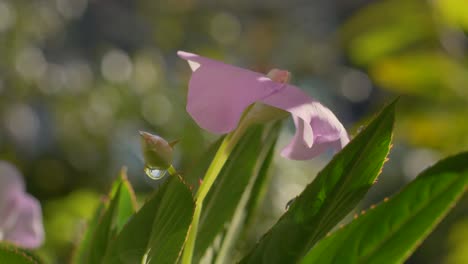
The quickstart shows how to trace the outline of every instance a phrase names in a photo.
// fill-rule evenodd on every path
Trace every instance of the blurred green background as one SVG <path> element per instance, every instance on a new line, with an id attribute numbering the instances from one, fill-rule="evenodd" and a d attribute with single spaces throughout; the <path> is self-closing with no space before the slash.
<path id="1" fill-rule="evenodd" d="M 392 152 L 379 181 L 369 194 L 362 209 L 390 195 L 412 179 L 423 169 L 442 157 L 468 149 L 468 1 L 464 0 L 288 0 L 171 0 L 156 1 L 148 0 L 0 0 L 0 158 L 15 163 L 26 177 L 28 191 L 40 199 L 43 205 L 47 242 L 38 252 L 53 263 L 67 263 L 74 245 L 85 227 L 85 223 L 122 165 L 128 166 L 130 180 L 142 198 L 159 184 L 144 176 L 137 130 L 145 130 L 162 136 L 169 140 L 182 139 L 177 149 L 176 166 L 181 172 L 190 167 L 216 137 L 200 130 L 185 112 L 185 98 L 190 69 L 176 54 L 177 49 L 189 51 L 262 72 L 275 67 L 292 71 L 294 83 L 332 109 L 352 135 L 387 102 L 401 95 Z M 258 228 L 246 244 L 252 243 L 284 212 L 286 203 L 298 194 L 331 157 L 330 153 L 314 160 L 305 162 L 291 161 L 276 157 L 275 176 L 258 221 Z M 468 199 L 465 197 L 407 263 L 468 263 Z M 291 121 L 282 133 L 279 146 L 284 146 L 294 131 Z"/>

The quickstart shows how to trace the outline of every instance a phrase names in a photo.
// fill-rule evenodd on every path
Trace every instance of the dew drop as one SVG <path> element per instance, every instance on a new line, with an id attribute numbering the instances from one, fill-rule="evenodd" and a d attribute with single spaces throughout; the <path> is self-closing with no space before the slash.
<path id="1" fill-rule="evenodd" d="M 297 197 L 294 198 L 288 201 L 285 207 L 285 210 L 288 210 L 295 201 L 297 198 Z"/>
<path id="2" fill-rule="evenodd" d="M 163 178 L 166 175 L 167 171 L 168 170 L 160 170 L 155 168 L 145 167 L 145 172 L 148 177 L 154 180 L 158 180 Z"/>

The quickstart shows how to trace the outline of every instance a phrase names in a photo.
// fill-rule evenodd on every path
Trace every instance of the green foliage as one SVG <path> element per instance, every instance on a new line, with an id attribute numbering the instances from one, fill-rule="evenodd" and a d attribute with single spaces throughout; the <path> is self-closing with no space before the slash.
<path id="1" fill-rule="evenodd" d="M 133 189 L 127 179 L 125 167 L 124 169 L 123 167 L 118 178 L 113 185 L 109 196 L 110 200 L 108 207 L 106 209 L 104 204 L 100 205 L 89 224 L 88 229 L 73 256 L 72 262 L 77 264 L 86 263 L 101 263 L 102 259 L 104 256 L 110 240 L 121 230 L 123 226 L 133 214 L 136 209 L 136 201 Z"/>
<path id="2" fill-rule="evenodd" d="M 468 217 L 465 217 L 460 221 L 454 224 L 450 231 L 448 242 L 449 246 L 449 253 L 446 257 L 446 263 L 449 264 L 468 263 Z"/>
<path id="3" fill-rule="evenodd" d="M 371 68 L 370 73 L 378 85 L 399 93 L 418 96 L 432 100 L 446 101 L 450 99 L 459 100 L 458 96 L 468 96 L 468 92 L 464 88 L 468 82 L 468 77 L 464 74 L 466 70 L 465 66 L 461 63 L 452 59 L 451 57 L 439 51 L 431 51 L 415 52 L 414 51 L 396 55 L 388 58 L 382 59 Z"/>
<path id="4" fill-rule="evenodd" d="M 127 179 L 124 168 L 120 175 L 111 188 L 109 205 L 105 208 L 104 203 L 96 212 L 83 239 L 73 257 L 72 263 L 82 264 L 87 263 L 141 263 L 143 258 L 148 263 L 174 263 L 179 257 L 192 216 L 194 208 L 194 203 L 190 189 L 176 176 L 171 176 L 142 207 L 139 211 L 135 213 L 136 205 L 133 189 Z"/>
<path id="5" fill-rule="evenodd" d="M 182 249 L 192 218 L 195 204 L 193 200 L 192 195 L 188 187 L 177 178 L 173 176 L 173 184 L 169 186 L 166 192 L 160 200 L 160 206 L 153 221 L 151 234 L 149 242 L 147 255 L 148 263 L 175 263 L 181 253 Z M 130 240 L 126 243 L 132 243 Z"/>
<path id="6" fill-rule="evenodd" d="M 351 61 L 362 68 L 377 86 L 396 94 L 407 95 L 407 100 L 401 100 L 400 107 L 402 114 L 395 130 L 403 133 L 395 133 L 411 146 L 433 149 L 445 153 L 456 153 L 468 148 L 467 132 L 468 124 L 462 121 L 467 114 L 466 107 L 468 100 L 467 84 L 468 85 L 466 53 L 460 50 L 465 34 L 468 21 L 467 0 L 438 0 L 431 2 L 420 0 L 383 0 L 370 3 L 361 8 L 346 20 L 340 31 L 341 42 Z"/>
<path id="7" fill-rule="evenodd" d="M 41 264 L 42 262 L 39 258 L 30 252 L 24 249 L 20 248 L 8 243 L 0 243 L 0 263 L 19 264 Z"/>
<path id="8" fill-rule="evenodd" d="M 203 179 L 204 175 L 211 163 L 218 149 L 226 136 L 222 136 L 210 145 L 203 153 L 199 158 L 195 159 L 193 163 L 189 166 L 187 170 L 188 172 L 183 174 L 184 181 L 190 186 L 192 187 L 192 192 L 195 194 L 199 187 L 200 183 L 200 179 Z"/>
<path id="9" fill-rule="evenodd" d="M 122 168 L 120 174 L 120 180 L 116 181 L 113 187 L 112 186 L 113 194 L 111 197 L 115 196 L 120 184 L 121 184 L 120 193 L 119 192 L 118 212 L 116 216 L 116 223 L 117 233 L 121 230 L 126 223 L 129 218 L 135 213 L 137 205 L 136 202 L 136 198 L 132 187 L 129 182 L 127 178 L 126 172 L 126 168 Z"/>
<path id="10" fill-rule="evenodd" d="M 251 191 L 252 195 L 250 196 L 249 200 L 245 206 L 246 215 L 245 224 L 245 228 L 244 233 L 246 233 L 253 223 L 256 212 L 259 208 L 262 201 L 266 194 L 269 184 L 272 172 L 270 173 L 272 163 L 274 158 L 276 142 L 273 144 L 271 144 L 270 148 L 261 166 Z"/>
<path id="11" fill-rule="evenodd" d="M 111 243 L 107 251 L 104 263 L 140 263 L 144 257 L 150 263 L 174 263 L 178 257 L 185 239 L 186 234 L 193 214 L 194 204 L 191 193 L 187 186 L 174 176 L 171 176 L 128 222 L 117 236 Z"/>
<path id="12" fill-rule="evenodd" d="M 241 263 L 343 263 L 401 263 L 411 254 L 461 196 L 468 186 L 468 152 L 444 160 L 424 172 L 395 197 L 383 203 L 329 236 L 325 237 L 363 198 L 380 173 L 391 146 L 395 109 L 395 101 L 389 105 L 328 164 L 294 201 L 288 210 L 249 253 L 242 259 Z M 137 212 L 133 190 L 122 169 L 120 177 L 113 185 L 108 206 L 99 208 L 82 243 L 75 254 L 73 263 L 129 264 L 134 263 L 177 263 L 182 253 L 195 209 L 192 193 L 179 175 L 170 175 Z M 268 182 L 268 175 L 281 122 L 270 125 L 256 125 L 247 130 L 233 150 L 207 195 L 200 219 L 193 263 L 198 263 L 205 252 L 211 250 L 213 263 L 230 263 L 235 257 L 234 250 L 248 230 Z M 193 172 L 201 174 L 212 155 L 206 155 Z"/>
<path id="13" fill-rule="evenodd" d="M 252 177 L 233 216 L 231 223 L 226 230 L 226 234 L 223 240 L 219 251 L 215 263 L 226 263 L 233 259 L 237 250 L 242 246 L 243 238 L 247 236 L 250 230 L 253 226 L 252 223 L 256 215 L 256 210 L 263 199 L 271 177 L 270 172 L 269 174 L 275 148 L 275 144 L 273 144 L 269 150 L 265 150 L 262 154 L 262 156 L 266 156 L 262 164 L 256 177 Z"/>
<path id="14" fill-rule="evenodd" d="M 96 209 L 94 196 L 85 202 L 81 195 L 71 196 L 82 188 L 97 190 L 108 184 L 104 174 L 124 162 L 135 168 L 138 163 L 131 143 L 140 128 L 148 129 L 168 138 L 183 140 L 177 147 L 177 165 L 195 191 L 214 154 L 203 156 L 206 167 L 196 160 L 212 139 L 197 126 L 183 108 L 186 98 L 186 80 L 190 70 L 175 57 L 176 49 L 184 49 L 256 70 L 266 71 L 269 65 L 280 65 L 293 73 L 296 83 L 312 88 L 315 96 L 334 109 L 341 109 L 337 116 L 361 118 L 388 98 L 388 93 L 405 95 L 399 103 L 399 122 L 395 124 L 395 143 L 400 151 L 393 153 L 395 164 L 386 171 L 390 184 L 381 180 L 379 187 L 383 194 L 402 183 L 403 176 L 414 176 L 407 172 L 411 159 L 432 162 L 433 158 L 468 149 L 468 88 L 468 55 L 466 47 L 468 28 L 468 0 L 409 0 L 341 1 L 332 9 L 327 1 L 297 1 L 293 2 L 267 1 L 260 7 L 253 1 L 220 1 L 216 8 L 206 8 L 204 1 L 135 1 L 131 4 L 121 1 L 50 1 L 0 0 L 0 156 L 17 164 L 25 175 L 27 189 L 40 200 L 43 207 L 47 238 L 40 252 L 54 263 L 64 263 L 69 259 L 71 243 L 82 230 L 81 219 L 91 217 L 86 208 Z M 233 223 L 233 217 L 246 214 L 242 231 L 256 234 L 265 227 L 252 226 L 252 220 L 268 181 L 268 174 L 259 173 L 246 207 L 242 210 L 240 193 L 230 191 L 251 184 L 244 178 L 234 174 L 234 185 L 222 188 L 216 203 L 229 204 L 227 211 L 200 223 L 201 232 L 205 233 L 208 223 Z M 462 245 L 461 238 L 444 245 L 448 231 L 461 237 L 462 231 L 448 226 L 463 219 L 445 222 L 441 232 L 432 237 L 432 245 L 420 251 L 413 262 L 439 263 L 432 255 L 443 255 L 456 249 L 461 254 L 468 251 Z M 95 231 L 109 205 L 110 197 L 97 210 L 87 229 L 83 240 L 73 254 L 73 263 L 87 263 Z M 118 205 L 120 212 L 113 221 L 114 235 L 123 230 L 134 210 L 122 184 Z M 213 236 L 200 234 L 197 240 L 196 253 L 199 257 L 213 241 Z M 292 185 L 297 181 L 299 168 L 288 168 L 283 176 Z M 269 224 L 277 216 L 267 211 L 259 220 Z M 227 234 L 228 228 L 215 224 L 209 232 Z M 460 203 L 460 211 L 467 211 L 467 200 Z M 206 205 L 203 212 L 204 217 L 213 217 Z M 188 170 L 188 164 L 193 164 L 194 171 Z M 467 263 L 456 258 L 453 263 Z M 346 55 L 346 60 L 335 59 Z M 399 175 L 403 168 L 406 175 Z"/>
<path id="15" fill-rule="evenodd" d="M 243 259 L 241 263 L 291 263 L 304 256 L 307 251 L 345 216 L 350 212 L 363 197 L 367 191 L 371 187 L 382 168 L 390 147 L 394 117 L 394 103 L 392 103 L 361 133 L 353 140 L 320 172 L 316 178 L 296 199 L 290 208 L 247 256 Z"/>
<path id="16" fill-rule="evenodd" d="M 105 253 L 110 240 L 115 233 L 115 220 L 117 213 L 120 196 L 121 185 L 120 183 L 111 201 L 109 206 L 104 213 L 101 218 L 99 223 L 96 228 L 94 232 L 90 246 L 89 261 L 90 264 L 96 263 L 96 264 L 100 263 Z"/>
<path id="17" fill-rule="evenodd" d="M 383 203 L 343 228 L 317 244 L 307 255 L 301 263 L 306 264 L 319 263 L 323 264 L 332 263 L 402 263 L 415 249 L 430 232 L 467 189 L 468 181 L 468 151 L 441 161 L 418 176 L 418 178 L 407 186 L 397 195 L 388 201 Z"/>
<path id="18" fill-rule="evenodd" d="M 361 9 L 347 20 L 341 29 L 341 36 L 348 52 L 349 57 L 357 64 L 365 66 L 369 66 L 377 60 L 381 59 L 400 51 L 411 45 L 422 42 L 435 42 L 437 37 L 432 16 L 430 12 L 430 7 L 427 2 L 419 0 L 385 0 L 383 1 L 373 2 Z M 398 17 L 397 21 L 394 17 Z"/>
<path id="19" fill-rule="evenodd" d="M 201 216 L 198 235 L 195 252 L 195 263 L 213 242 L 216 236 L 221 234 L 226 228 L 227 222 L 230 229 L 234 228 L 233 221 L 236 210 L 244 211 L 247 203 L 249 199 L 255 199 L 258 193 L 251 190 L 259 178 L 259 185 L 264 185 L 268 182 L 264 180 L 271 160 L 271 153 L 277 139 L 281 123 L 277 122 L 274 126 L 263 126 L 257 125 L 248 130 L 237 145 L 230 156 L 219 175 L 214 185 L 207 196 L 203 211 Z M 228 241 L 223 241 L 223 244 L 227 245 Z M 247 219 L 243 216 L 241 222 Z"/>
<path id="20" fill-rule="evenodd" d="M 453 27 L 460 27 L 466 30 L 468 29 L 468 2 L 463 0 L 441 0 L 434 2 L 435 7 L 436 7 L 439 14 L 441 15 L 443 22 Z"/>
<path id="21" fill-rule="evenodd" d="M 91 242 L 95 231 L 99 223 L 99 221 L 105 210 L 105 203 L 100 203 L 93 216 L 87 225 L 87 228 L 80 242 L 73 253 L 71 263 L 78 264 L 87 264 L 88 262 L 90 252 L 91 248 Z"/>
<path id="22" fill-rule="evenodd" d="M 78 189 L 68 194 L 64 197 L 59 197 L 49 200 L 43 204 L 44 223 L 46 238 L 44 245 L 38 250 L 38 254 L 42 257 L 46 263 L 87 263 L 84 261 L 76 261 L 77 257 L 83 255 L 79 253 L 81 249 L 82 241 L 89 232 L 90 222 L 93 217 L 98 206 L 103 207 L 101 200 L 102 195 L 95 191 L 87 189 Z M 78 246 L 78 242 L 80 247 L 70 248 L 70 245 Z M 73 261 L 69 261 L 72 257 Z"/>

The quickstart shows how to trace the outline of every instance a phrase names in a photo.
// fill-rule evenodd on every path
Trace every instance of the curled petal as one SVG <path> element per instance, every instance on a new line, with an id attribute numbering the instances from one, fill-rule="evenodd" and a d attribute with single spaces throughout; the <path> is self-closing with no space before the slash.
<path id="1" fill-rule="evenodd" d="M 324 138 L 315 141 L 313 145 L 309 147 L 303 143 L 303 138 L 304 136 L 302 127 L 304 126 L 304 121 L 296 117 L 297 121 L 296 126 L 296 132 L 292 140 L 286 147 L 282 149 L 281 154 L 283 157 L 294 160 L 306 160 L 311 159 L 319 155 L 328 149 L 332 148 L 337 151 L 341 150 L 349 141 L 349 138 L 345 130 L 343 129 L 338 139 L 329 141 L 323 140 Z"/>
<path id="2" fill-rule="evenodd" d="M 244 110 L 250 105 L 255 102 L 263 99 L 283 88 L 284 85 L 273 81 L 269 78 L 262 74 L 226 64 L 190 53 L 179 51 L 178 55 L 182 58 L 188 61 L 193 71 L 189 86 L 187 102 L 187 111 L 192 117 L 201 127 L 214 133 L 220 134 L 229 132 L 235 129 Z"/>
<path id="3" fill-rule="evenodd" d="M 327 108 L 306 94 L 298 88 L 288 84 L 284 89 L 262 100 L 263 103 L 288 111 L 293 117 L 296 128 L 296 132 L 290 144 L 283 149 L 282 155 L 290 159 L 300 160 L 304 160 L 312 158 L 318 155 L 330 147 L 337 148 L 338 145 L 341 148 L 348 143 L 349 140 L 345 129 L 333 113 Z"/>

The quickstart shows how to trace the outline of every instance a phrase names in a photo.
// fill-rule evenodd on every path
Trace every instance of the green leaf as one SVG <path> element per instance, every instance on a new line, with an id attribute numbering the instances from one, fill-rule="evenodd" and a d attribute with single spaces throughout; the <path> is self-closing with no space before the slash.
<path id="1" fill-rule="evenodd" d="M 30 252 L 22 248 L 20 248 L 8 243 L 3 242 L 1 243 L 0 244 L 0 263 L 17 264 L 39 264 L 43 262 L 37 257 Z"/>
<path id="2" fill-rule="evenodd" d="M 441 161 L 425 171 L 399 193 L 389 200 L 381 204 L 317 244 L 306 256 L 301 263 L 305 264 L 314 263 L 326 264 L 331 263 L 403 263 L 423 240 L 435 227 L 454 205 L 466 190 L 468 185 L 468 151 Z"/>
<path id="3" fill-rule="evenodd" d="M 119 175 L 119 178 L 113 183 L 110 194 L 111 200 L 108 208 L 105 210 L 100 219 L 92 234 L 92 239 L 89 246 L 88 261 L 90 263 L 101 263 L 103 258 L 110 243 L 110 242 L 134 213 L 136 209 L 136 201 L 134 192 L 130 184 L 127 179 L 126 168 L 122 168 Z"/>
<path id="4" fill-rule="evenodd" d="M 261 151 L 258 154 L 256 158 L 256 162 L 249 180 L 242 194 L 237 203 L 235 210 L 229 220 L 230 222 L 227 226 L 224 237 L 219 250 L 216 254 L 216 263 L 224 264 L 231 261 L 233 257 L 233 249 L 237 248 L 240 236 L 247 233 L 247 222 L 252 219 L 262 195 L 261 191 L 264 190 L 268 183 L 268 173 L 271 163 L 276 143 L 281 125 L 281 122 L 276 122 L 275 126 L 266 127 L 264 134 L 266 133 L 266 136 L 262 143 Z M 229 173 L 228 177 L 236 176 Z M 230 186 L 220 186 L 220 188 L 225 188 Z"/>
<path id="5" fill-rule="evenodd" d="M 122 185 L 120 184 L 117 188 L 108 208 L 106 210 L 102 216 L 94 232 L 90 247 L 89 258 L 89 263 L 94 264 L 99 264 L 101 263 L 107 248 L 111 239 L 115 232 L 114 226 L 116 213 L 118 210 L 118 206 L 120 198 L 120 194 Z"/>
<path id="6" fill-rule="evenodd" d="M 295 200 L 288 210 L 260 241 L 252 251 L 240 263 L 294 263 L 306 254 L 309 249 L 328 232 L 345 216 L 352 210 L 363 197 L 374 182 L 381 170 L 390 148 L 394 117 L 394 102 L 385 108 L 377 118 L 363 131 L 358 135 L 340 152 L 330 162 L 305 189 Z"/>
<path id="7" fill-rule="evenodd" d="M 192 193 L 196 193 L 199 187 L 199 181 L 203 178 L 215 155 L 220 146 L 223 141 L 225 136 L 222 136 L 214 142 L 205 150 L 201 156 L 194 160 L 194 162 L 188 167 L 187 172 L 182 175 L 185 181 L 188 185 L 192 187 Z"/>
<path id="8" fill-rule="evenodd" d="M 88 222 L 86 230 L 80 242 L 73 252 L 71 263 L 78 264 L 87 264 L 89 259 L 89 255 L 91 250 L 91 242 L 95 231 L 103 214 L 105 210 L 105 205 L 102 201 L 99 205 L 90 221 Z"/>
<path id="9" fill-rule="evenodd" d="M 136 211 L 137 204 L 135 194 L 133 189 L 126 175 L 127 168 L 122 168 L 119 176 L 119 180 L 115 181 L 113 189 L 116 190 L 119 184 L 121 184 L 120 196 L 119 197 L 118 209 L 116 217 L 116 223 L 117 233 L 121 230 L 128 220 Z"/>
<path id="10" fill-rule="evenodd" d="M 275 137 L 274 142 L 266 145 L 270 145 L 265 158 L 264 158 L 257 176 L 250 196 L 245 208 L 246 214 L 244 233 L 247 233 L 249 228 L 253 223 L 254 218 L 257 211 L 265 197 L 269 184 L 271 177 L 270 169 L 273 161 L 278 134 L 276 134 Z M 282 125 L 279 121 L 277 125 Z M 279 127 L 277 131 L 279 134 Z"/>
<path id="11" fill-rule="evenodd" d="M 229 251 L 233 253 L 237 251 L 245 252 L 253 246 L 255 242 L 250 237 L 256 228 L 256 218 L 259 208 L 264 201 L 270 182 L 272 174 L 270 171 L 273 166 L 271 166 L 274 158 L 276 143 L 273 143 L 267 153 L 265 158 L 256 177 L 251 177 L 254 181 L 252 189 L 248 191 L 249 199 L 246 203 L 240 202 L 233 217 L 233 223 L 230 224 L 226 232 L 221 249 L 216 258 L 217 263 L 224 263 L 229 261 L 233 256 L 232 255 L 223 256 L 221 252 L 230 238 L 229 235 L 231 229 L 237 228 L 236 224 L 242 227 L 242 229 L 238 231 L 237 237 L 231 238 L 236 240 L 234 250 Z M 241 221 L 234 221 L 238 218 L 242 218 Z"/>
<path id="12" fill-rule="evenodd" d="M 97 252 L 92 247 L 98 243 L 105 249 L 108 243 L 105 238 L 110 239 L 112 234 L 119 232 L 136 210 L 136 198 L 132 187 L 127 178 L 125 166 L 120 171 L 119 177 L 112 185 L 111 190 L 109 194 L 111 206 L 106 210 L 106 203 L 102 203 L 97 209 L 94 216 L 88 224 L 88 226 L 84 236 L 74 253 L 71 262 L 77 264 L 85 264 L 89 263 L 92 250 L 96 261 L 105 253 L 103 252 Z M 97 236 L 96 231 L 101 234 Z M 100 257 L 96 257 L 97 253 Z M 99 237 L 101 235 L 104 237 Z"/>
<path id="13" fill-rule="evenodd" d="M 180 181 L 177 177 L 170 176 L 168 180 L 164 183 L 129 221 L 108 248 L 104 263 L 110 263 L 114 264 L 123 263 L 142 263 L 142 258 L 147 254 L 146 263 L 175 263 L 182 248 L 185 238 L 192 216 L 194 208 L 194 202 L 190 191 L 185 184 Z"/>
<path id="14" fill-rule="evenodd" d="M 213 242 L 216 236 L 224 231 L 226 223 L 230 222 L 247 187 L 252 178 L 256 178 L 260 167 L 266 157 L 267 152 L 276 141 L 279 129 L 278 125 L 265 130 L 265 126 L 256 125 L 249 129 L 247 131 L 234 149 L 219 175 L 215 183 L 208 194 L 203 207 L 195 249 L 194 262 L 198 262 L 207 249 Z M 246 198 L 250 198 L 250 190 L 248 194 Z"/>
<path id="15" fill-rule="evenodd" d="M 193 216 L 195 205 L 192 195 L 188 187 L 178 179 L 173 182 L 177 182 L 174 187 L 168 189 L 160 201 L 161 205 L 157 211 L 155 219 L 152 226 L 152 229 L 147 256 L 148 263 L 175 263 L 181 254 L 184 242 Z"/>

